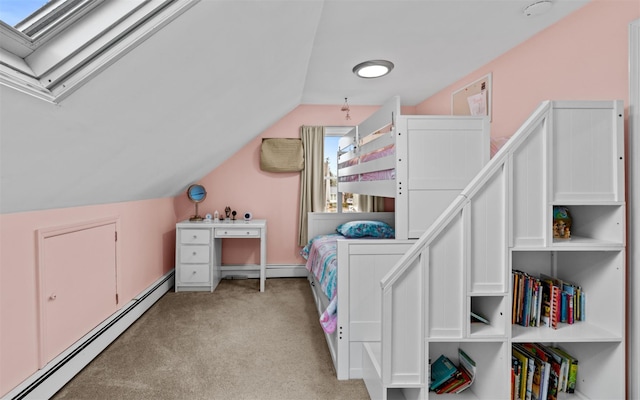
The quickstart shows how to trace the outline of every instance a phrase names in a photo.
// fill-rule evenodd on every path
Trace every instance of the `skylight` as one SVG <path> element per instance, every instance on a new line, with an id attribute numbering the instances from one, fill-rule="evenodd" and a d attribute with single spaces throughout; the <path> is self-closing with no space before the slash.
<path id="1" fill-rule="evenodd" d="M 48 101 L 58 102 L 178 16 L 201 0 L 135 0 L 117 1 L 93 0 L 0 0 L 0 84 L 7 86 Z"/>
<path id="2" fill-rule="evenodd" d="M 45 5 L 49 0 L 0 0 L 0 20 L 13 27 L 14 27 L 22 21 Z"/>
<path id="3" fill-rule="evenodd" d="M 0 19 L 24 36 L 30 42 L 29 47 L 36 48 L 70 25 L 105 0 L 0 0 Z"/>

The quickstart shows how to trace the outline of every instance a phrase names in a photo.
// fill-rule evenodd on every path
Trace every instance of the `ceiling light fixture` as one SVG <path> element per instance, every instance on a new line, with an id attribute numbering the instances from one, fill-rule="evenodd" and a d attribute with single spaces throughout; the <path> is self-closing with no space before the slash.
<path id="1" fill-rule="evenodd" d="M 541 1 L 535 2 L 525 7 L 523 11 L 524 15 L 528 17 L 540 15 L 549 11 L 554 3 L 548 0 L 543 0 Z"/>
<path id="2" fill-rule="evenodd" d="M 377 78 L 386 75 L 393 70 L 394 66 L 392 62 L 385 60 L 371 60 L 360 63 L 353 68 L 353 73 L 362 78 Z"/>
<path id="3" fill-rule="evenodd" d="M 350 110 L 347 99 L 345 96 L 345 102 L 341 109 L 341 111 L 346 112 L 345 118 L 346 120 L 350 120 L 351 118 L 349 112 L 350 114 Z"/>

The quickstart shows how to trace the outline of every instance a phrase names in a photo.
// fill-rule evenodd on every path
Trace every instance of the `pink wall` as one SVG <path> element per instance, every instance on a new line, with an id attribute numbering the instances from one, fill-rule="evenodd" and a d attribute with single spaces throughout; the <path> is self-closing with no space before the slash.
<path id="1" fill-rule="evenodd" d="M 0 266 L 0 377 L 0 395 L 3 395 L 38 370 L 38 330 L 36 272 L 36 230 L 50 228 L 114 217 L 119 220 L 118 261 L 120 308 L 174 266 L 175 238 L 175 218 L 172 198 L 143 201 L 0 215 Z"/>
<path id="2" fill-rule="evenodd" d="M 418 114 L 450 114 L 450 97 L 452 92 L 491 72 L 492 76 L 492 137 L 510 137 L 543 100 L 603 100 L 622 99 L 628 108 L 628 26 L 630 22 L 640 17 L 640 6 L 637 0 L 596 0 L 549 28 L 426 100 L 417 106 Z"/>
<path id="3" fill-rule="evenodd" d="M 344 112 L 340 111 L 340 105 L 300 105 L 245 146 L 199 182 L 207 189 L 207 198 L 199 205 L 200 216 L 217 210 L 222 214 L 227 205 L 242 215 L 246 211 L 251 211 L 255 219 L 267 219 L 267 264 L 287 265 L 304 264 L 304 260 L 297 254 L 301 248 L 297 246 L 300 178 L 300 173 L 273 173 L 261 171 L 259 166 L 261 138 L 299 138 L 299 130 L 302 125 L 332 126 L 355 125 L 365 119 L 379 107 L 375 106 L 352 106 L 350 115 L 353 119 L 346 122 Z M 253 243 L 243 239 L 223 241 L 223 264 L 250 264 L 258 262 L 259 248 L 258 240 Z M 185 194 L 175 198 L 176 215 L 183 219 L 193 214 L 194 208 L 188 201 Z"/>

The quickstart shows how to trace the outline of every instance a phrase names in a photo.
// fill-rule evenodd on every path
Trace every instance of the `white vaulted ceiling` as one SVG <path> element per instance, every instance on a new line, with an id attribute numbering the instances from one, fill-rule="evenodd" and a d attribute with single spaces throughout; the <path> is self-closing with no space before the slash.
<path id="1" fill-rule="evenodd" d="M 347 96 L 351 105 L 376 105 L 397 94 L 405 105 L 415 105 L 584 5 L 588 1 L 556 0 L 549 13 L 528 19 L 521 12 L 532 1 L 510 0 L 337 1 L 229 1 L 201 0 L 56 104 L 29 95 L 0 84 L 0 213 L 5 213 L 175 196 L 222 163 L 240 148 L 300 104 L 341 104 Z M 358 63 L 372 59 L 389 59 L 396 65 L 392 73 L 378 80 L 358 79 L 350 70 Z"/>

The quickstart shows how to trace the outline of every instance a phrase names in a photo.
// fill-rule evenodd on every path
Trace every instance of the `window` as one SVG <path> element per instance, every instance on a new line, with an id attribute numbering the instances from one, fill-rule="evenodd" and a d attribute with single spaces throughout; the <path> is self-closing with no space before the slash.
<path id="1" fill-rule="evenodd" d="M 141 43 L 163 26 L 197 3 L 191 0 L 138 0 L 116 1 L 94 0 L 0 0 L 0 83 L 48 101 L 59 102 L 131 49 Z"/>
<path id="2" fill-rule="evenodd" d="M 0 0 L 0 19 L 7 24 L 14 27 L 23 20 L 46 4 L 49 0 Z"/>
<path id="3" fill-rule="evenodd" d="M 354 201 L 354 195 L 350 193 L 338 193 L 337 188 L 337 162 L 338 142 L 341 137 L 354 127 L 325 127 L 324 150 L 324 155 L 325 161 L 324 166 L 325 188 L 325 212 L 359 212 L 357 202 Z"/>
<path id="4" fill-rule="evenodd" d="M 19 33 L 23 43 L 33 51 L 70 25 L 104 1 L 102 0 L 0 0 L 0 19 Z"/>

